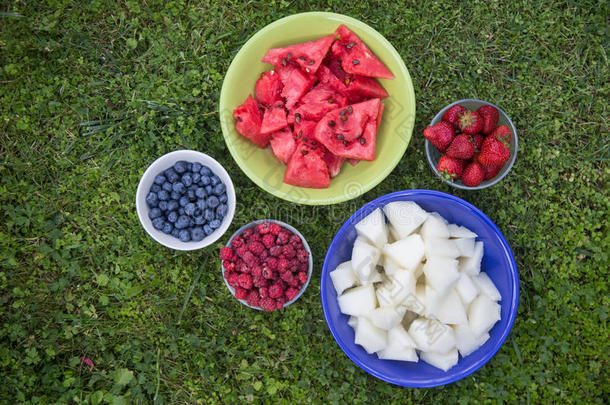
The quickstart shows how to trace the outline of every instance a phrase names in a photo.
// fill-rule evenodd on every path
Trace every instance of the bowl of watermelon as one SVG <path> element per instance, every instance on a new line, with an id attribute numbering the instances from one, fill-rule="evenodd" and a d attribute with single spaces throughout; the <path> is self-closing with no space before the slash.
<path id="1" fill-rule="evenodd" d="M 409 73 L 397 51 L 383 36 L 365 23 L 344 15 L 322 12 L 309 12 L 286 17 L 266 26 L 249 39 L 233 59 L 225 77 L 220 96 L 220 121 L 227 147 L 242 171 L 258 186 L 277 197 L 301 204 L 318 205 L 338 203 L 357 197 L 380 183 L 400 161 L 410 141 L 415 115 L 415 96 Z"/>

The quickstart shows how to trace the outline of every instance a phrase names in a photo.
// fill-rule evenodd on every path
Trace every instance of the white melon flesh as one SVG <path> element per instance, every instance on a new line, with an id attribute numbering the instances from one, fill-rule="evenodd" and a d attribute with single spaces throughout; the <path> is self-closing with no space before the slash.
<path id="1" fill-rule="evenodd" d="M 361 282 L 366 283 L 371 276 L 373 271 L 374 271 L 378 261 L 380 253 L 379 249 L 367 243 L 363 238 L 360 237 L 355 240 L 352 252 L 352 267 L 354 271 L 358 276 Z"/>
<path id="2" fill-rule="evenodd" d="M 470 354 L 476 350 L 481 346 L 488 340 L 490 336 L 487 332 L 482 334 L 483 335 L 476 336 L 472 331 L 468 325 L 457 325 L 453 327 L 456 339 L 456 346 L 460 354 L 464 357 Z"/>
<path id="3" fill-rule="evenodd" d="M 356 287 L 346 292 L 342 295 L 338 297 L 338 302 L 341 312 L 348 315 L 357 316 L 362 316 L 367 314 L 376 307 L 377 302 L 374 288 L 371 284 L 366 286 Z"/>
<path id="4" fill-rule="evenodd" d="M 443 218 L 437 213 L 431 213 L 423 224 L 421 229 L 420 234 L 423 239 L 427 239 L 432 237 L 445 238 L 449 238 L 450 234 L 449 233 L 448 227 Z"/>
<path id="5" fill-rule="evenodd" d="M 437 257 L 431 257 L 426 262 L 423 268 L 424 273 L 426 278 L 426 282 L 440 294 L 443 295 L 450 290 L 459 279 L 458 266 L 458 261 L 453 259 Z"/>
<path id="6" fill-rule="evenodd" d="M 405 238 L 415 231 L 428 217 L 428 213 L 422 209 L 419 205 L 411 201 L 395 201 L 384 206 L 384 211 L 392 227 L 396 234 L 395 239 L 397 240 Z"/>
<path id="7" fill-rule="evenodd" d="M 408 332 L 416 344 L 417 349 L 424 351 L 431 351 L 442 354 L 446 353 L 455 348 L 455 336 L 452 328 L 437 321 L 424 318 L 418 318 L 413 321 L 410 326 Z"/>
<path id="8" fill-rule="evenodd" d="M 475 252 L 475 238 L 459 238 L 457 239 L 451 239 L 455 244 L 459 252 L 459 256 L 464 257 L 472 257 Z"/>
<path id="9" fill-rule="evenodd" d="M 389 257 L 385 255 L 384 254 L 383 263 L 383 267 L 386 274 L 386 275 L 390 276 L 400 270 L 401 270 L 401 267 L 394 261 Z"/>
<path id="10" fill-rule="evenodd" d="M 359 317 L 358 320 L 355 336 L 355 343 L 360 345 L 370 354 L 384 349 L 387 345 L 387 332 L 374 326 L 366 317 Z"/>
<path id="11" fill-rule="evenodd" d="M 407 298 L 415 294 L 416 280 L 412 271 L 401 269 L 389 277 L 391 283 L 390 292 L 392 301 L 394 305 L 402 305 L 407 299 Z"/>
<path id="12" fill-rule="evenodd" d="M 413 270 L 414 276 L 416 279 L 417 280 L 423 273 L 423 269 L 424 263 L 422 262 L 420 262 L 417 267 Z"/>
<path id="13" fill-rule="evenodd" d="M 460 256 L 460 252 L 457 246 L 453 240 L 445 238 L 429 237 L 424 240 L 425 250 L 425 255 L 427 258 L 434 257 L 441 257 L 456 258 Z"/>
<path id="14" fill-rule="evenodd" d="M 394 343 L 398 344 L 399 346 L 404 347 L 415 348 L 416 344 L 408 333 L 402 325 L 403 324 L 399 324 L 394 327 L 388 331 L 388 341 Z"/>
<path id="15" fill-rule="evenodd" d="M 444 371 L 447 371 L 458 363 L 458 353 L 457 349 L 454 349 L 445 354 L 441 354 L 433 352 L 421 352 L 420 354 L 422 360 L 431 365 Z"/>
<path id="16" fill-rule="evenodd" d="M 354 329 L 357 327 L 358 321 L 358 317 L 352 316 L 350 316 L 348 320 L 348 325 Z"/>
<path id="17" fill-rule="evenodd" d="M 359 283 L 362 285 L 366 285 L 383 282 L 384 281 L 384 277 L 377 269 L 373 269 L 367 280 L 361 280 L 358 278 Z"/>
<path id="18" fill-rule="evenodd" d="M 383 283 L 377 287 L 375 291 L 376 295 L 377 301 L 380 307 L 394 306 L 391 291 L 391 285 L 389 281 L 387 283 Z"/>
<path id="19" fill-rule="evenodd" d="M 467 228 L 465 227 L 454 224 L 450 224 L 449 223 L 448 228 L 450 235 L 450 237 L 455 238 L 476 238 L 478 235 Z"/>
<path id="20" fill-rule="evenodd" d="M 476 336 L 482 335 L 490 330 L 501 317 L 501 309 L 500 305 L 492 300 L 484 294 L 480 294 L 470 305 L 468 312 L 469 327 Z"/>
<path id="21" fill-rule="evenodd" d="M 480 272 L 481 268 L 481 262 L 483 257 L 484 251 L 484 245 L 482 241 L 475 242 L 475 246 L 473 256 L 465 258 L 461 258 L 459 264 L 459 271 L 465 274 L 472 276 L 476 276 Z"/>
<path id="22" fill-rule="evenodd" d="M 357 285 L 359 281 L 351 266 L 351 261 L 347 261 L 342 263 L 338 265 L 336 269 L 330 273 L 330 276 L 338 296 L 340 295 L 347 289 Z"/>
<path id="23" fill-rule="evenodd" d="M 405 361 L 414 362 L 418 362 L 418 356 L 414 348 L 406 348 L 396 345 L 390 341 L 389 345 L 384 349 L 377 352 L 378 359 L 389 360 Z"/>
<path id="24" fill-rule="evenodd" d="M 472 281 L 471 277 L 465 274 L 460 274 L 460 278 L 456 284 L 455 289 L 460 297 L 461 300 L 465 307 L 468 307 L 470 303 L 474 300 L 479 293 L 479 287 Z"/>
<path id="25" fill-rule="evenodd" d="M 367 317 L 376 327 L 387 331 L 399 325 L 406 311 L 405 307 L 398 306 L 398 307 L 389 306 L 387 307 L 383 307 L 377 308 L 371 311 L 367 316 Z"/>
<path id="26" fill-rule="evenodd" d="M 425 247 L 423 241 L 419 235 L 412 235 L 405 238 L 385 246 L 383 251 L 388 257 L 401 267 L 403 268 L 412 270 L 416 268 L 424 256 Z"/>
<path id="27" fill-rule="evenodd" d="M 496 301 L 501 301 L 501 295 L 496 287 L 493 282 L 485 272 L 481 272 L 476 276 L 472 278 L 473 282 L 477 285 L 482 293 L 488 296 L 491 300 Z"/>
<path id="28" fill-rule="evenodd" d="M 426 296 L 425 291 L 426 287 L 425 284 L 416 284 L 416 291 L 415 295 L 416 301 L 416 309 L 408 308 L 408 309 L 420 315 L 425 315 L 426 311 Z"/>
<path id="29" fill-rule="evenodd" d="M 364 237 L 370 243 L 380 249 L 388 242 L 388 231 L 386 225 L 385 218 L 381 209 L 377 208 L 367 216 L 355 225 L 356 230 L 359 236 Z"/>
<path id="30" fill-rule="evenodd" d="M 388 243 L 392 243 L 396 241 L 401 239 L 400 235 L 398 233 L 391 223 L 390 223 L 386 226 L 388 226 Z"/>
<path id="31" fill-rule="evenodd" d="M 463 324 L 468 324 L 468 321 L 465 308 L 461 301 L 461 300 L 455 289 L 451 289 L 440 302 L 433 315 L 442 323 L 454 325 Z"/>

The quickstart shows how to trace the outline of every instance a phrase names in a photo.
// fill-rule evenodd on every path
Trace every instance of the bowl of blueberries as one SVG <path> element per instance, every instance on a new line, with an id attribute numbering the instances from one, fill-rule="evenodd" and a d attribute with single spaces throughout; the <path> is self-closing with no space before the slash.
<path id="1" fill-rule="evenodd" d="M 236 198 L 233 184 L 226 170 L 213 158 L 203 153 L 191 150 L 180 150 L 163 155 L 150 165 L 141 178 L 136 194 L 136 207 L 139 219 L 146 232 L 155 240 L 166 247 L 182 251 L 201 249 L 211 244 L 220 238 L 230 226 L 235 212 Z"/>

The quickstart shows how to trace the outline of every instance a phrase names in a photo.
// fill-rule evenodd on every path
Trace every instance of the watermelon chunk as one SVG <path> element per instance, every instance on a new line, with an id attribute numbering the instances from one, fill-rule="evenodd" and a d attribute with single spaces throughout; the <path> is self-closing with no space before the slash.
<path id="1" fill-rule="evenodd" d="M 350 165 L 355 166 L 361 161 L 358 159 L 347 159 Z"/>
<path id="2" fill-rule="evenodd" d="M 261 134 L 270 134 L 279 130 L 287 126 L 288 124 L 286 118 L 286 112 L 281 101 L 279 102 L 276 101 L 275 104 L 265 109 L 260 130 Z"/>
<path id="3" fill-rule="evenodd" d="M 327 53 L 335 37 L 334 33 L 317 40 L 293 45 L 287 47 L 270 49 L 265 55 L 261 61 L 265 63 L 270 63 L 277 67 L 280 66 L 286 66 L 290 63 L 297 64 L 304 71 L 310 73 L 315 73 L 318 69 Z"/>
<path id="4" fill-rule="evenodd" d="M 331 51 L 333 55 L 341 59 L 343 69 L 347 72 L 364 76 L 391 79 L 395 78 L 389 69 L 374 54 L 362 41 L 356 34 L 344 25 L 340 25 L 335 33 L 341 38 L 332 46 Z"/>
<path id="5" fill-rule="evenodd" d="M 294 138 L 292 131 L 288 128 L 284 128 L 283 130 L 275 132 L 271 136 L 270 143 L 273 154 L 284 164 L 288 164 L 289 161 L 296 148 L 296 141 Z"/>
<path id="6" fill-rule="evenodd" d="M 300 99 L 299 106 L 295 109 L 295 114 L 299 113 L 302 119 L 319 121 L 326 113 L 339 107 L 345 106 L 347 103 L 347 98 L 343 95 L 337 92 L 329 86 L 325 85 L 318 85 L 311 90 Z"/>
<path id="7" fill-rule="evenodd" d="M 281 100 L 281 92 L 283 85 L 278 73 L 272 70 L 262 74 L 255 84 L 255 96 L 258 101 L 264 105 L 269 106 L 275 103 L 276 101 Z"/>
<path id="8" fill-rule="evenodd" d="M 256 100 L 250 95 L 249 95 L 245 102 L 234 110 L 233 116 L 236 121 L 236 129 L 240 134 L 249 139 L 259 147 L 264 148 L 268 143 L 269 139 L 269 135 L 261 133 L 262 115 L 261 108 Z"/>
<path id="9" fill-rule="evenodd" d="M 326 150 L 324 156 L 324 160 L 327 166 L 330 177 L 332 178 L 336 177 L 339 173 L 345 161 L 345 158 L 334 155 L 331 151 Z"/>
<path id="10" fill-rule="evenodd" d="M 370 98 L 385 98 L 390 96 L 381 84 L 376 79 L 355 74 L 347 74 L 344 70 L 339 59 L 331 58 L 329 62 L 329 69 L 339 81 L 329 80 L 332 84 L 334 88 L 347 96 L 350 103 L 357 103 Z M 338 90 L 335 86 L 339 86 Z"/>
<path id="11" fill-rule="evenodd" d="M 298 141 L 297 146 L 288 164 L 283 181 L 288 184 L 302 187 L 313 188 L 327 188 L 330 184 L 330 175 L 322 153 L 317 149 L 313 149 L 314 147 L 303 141 Z"/>
<path id="12" fill-rule="evenodd" d="M 313 83 L 312 79 L 298 69 L 294 69 L 290 74 L 281 93 L 282 97 L 284 97 L 286 101 L 286 107 L 289 109 L 293 108 L 300 99 L 311 87 Z"/>

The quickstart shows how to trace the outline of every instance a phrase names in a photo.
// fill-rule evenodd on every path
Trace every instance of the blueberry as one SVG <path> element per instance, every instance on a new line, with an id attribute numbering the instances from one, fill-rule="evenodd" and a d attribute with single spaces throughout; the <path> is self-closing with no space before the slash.
<path id="1" fill-rule="evenodd" d="M 215 175 L 214 174 L 211 178 L 211 184 L 212 186 L 216 186 L 217 184 L 221 183 L 221 181 L 219 177 Z"/>
<path id="2" fill-rule="evenodd" d="M 151 192 L 155 192 L 156 193 L 161 190 L 161 187 L 159 185 L 155 184 L 153 184 L 150 189 Z"/>
<path id="3" fill-rule="evenodd" d="M 182 207 L 181 206 L 178 210 L 179 215 L 185 215 L 184 208 Z"/>
<path id="4" fill-rule="evenodd" d="M 175 163 L 173 167 L 176 173 L 181 174 L 185 172 L 186 170 L 186 168 L 187 162 L 183 161 L 179 161 Z"/>
<path id="5" fill-rule="evenodd" d="M 200 174 L 203 176 L 209 176 L 213 174 L 211 170 L 206 166 L 202 166 L 202 168 L 200 170 Z"/>
<path id="6" fill-rule="evenodd" d="M 173 200 L 179 200 L 180 196 L 180 194 L 174 191 L 173 190 L 170 194 L 170 198 Z"/>
<path id="7" fill-rule="evenodd" d="M 206 186 L 210 184 L 211 182 L 211 181 L 210 177 L 206 175 L 202 175 L 199 184 L 200 182 L 200 185 Z"/>
<path id="8" fill-rule="evenodd" d="M 211 185 L 207 185 L 206 187 L 205 185 L 205 190 L 207 195 L 211 195 L 213 191 L 213 187 Z"/>
<path id="9" fill-rule="evenodd" d="M 161 216 L 162 214 L 161 210 L 158 208 L 153 208 L 149 211 L 148 215 L 150 219 L 154 219 Z"/>
<path id="10" fill-rule="evenodd" d="M 203 229 L 206 235 L 210 235 L 213 231 L 213 230 L 210 226 L 206 224 L 207 225 L 204 225 Z"/>
<path id="11" fill-rule="evenodd" d="M 184 194 L 186 190 L 186 189 L 185 185 L 181 182 L 175 182 L 172 187 L 173 191 L 178 193 L 180 194 Z"/>
<path id="12" fill-rule="evenodd" d="M 155 229 L 160 230 L 164 227 L 165 223 L 166 223 L 164 219 L 160 217 L 159 217 L 152 219 L 152 223 Z"/>
<path id="13" fill-rule="evenodd" d="M 168 201 L 167 208 L 168 211 L 172 211 L 176 210 L 179 206 L 179 204 L 177 200 L 173 200 L 173 199 Z"/>
<path id="14" fill-rule="evenodd" d="M 198 172 L 194 172 L 192 175 L 192 179 L 194 184 L 196 184 L 200 181 L 201 177 L 201 176 Z"/>
<path id="15" fill-rule="evenodd" d="M 206 209 L 204 213 L 204 217 L 207 222 L 213 221 L 215 216 L 213 210 L 208 208 L 209 209 Z"/>
<path id="16" fill-rule="evenodd" d="M 195 211 L 195 204 L 191 203 L 189 203 L 184 206 L 185 214 L 189 216 L 193 216 Z"/>
<path id="17" fill-rule="evenodd" d="M 184 185 L 184 186 L 189 187 L 193 184 L 192 174 L 189 172 L 185 172 L 187 173 L 184 173 L 181 180 Z"/>
<path id="18" fill-rule="evenodd" d="M 188 197 L 184 196 L 182 196 L 179 201 L 179 205 L 182 207 L 185 207 L 189 202 L 189 201 Z"/>
<path id="19" fill-rule="evenodd" d="M 202 167 L 202 165 L 201 164 L 197 162 L 193 162 L 192 164 L 192 168 L 191 168 L 193 173 L 199 173 Z"/>
<path id="20" fill-rule="evenodd" d="M 157 194 L 159 200 L 166 201 L 170 199 L 170 195 L 167 191 L 163 190 L 160 190 Z"/>
<path id="21" fill-rule="evenodd" d="M 215 219 L 209 223 L 209 225 L 212 229 L 216 229 L 220 227 L 221 225 L 221 221 L 217 219 Z"/>
<path id="22" fill-rule="evenodd" d="M 180 177 L 179 176 L 173 168 L 168 168 L 164 173 L 164 174 L 166 178 L 170 183 L 174 183 L 179 180 Z"/>
<path id="23" fill-rule="evenodd" d="M 154 180 L 154 183 L 158 185 L 162 185 L 166 180 L 165 176 L 162 174 L 160 174 L 156 176 Z"/>
<path id="24" fill-rule="evenodd" d="M 203 229 L 200 227 L 196 227 L 191 230 L 191 239 L 194 241 L 200 241 L 205 237 Z"/>
<path id="25" fill-rule="evenodd" d="M 226 193 L 223 193 L 221 196 L 220 194 L 219 201 L 224 204 L 225 203 L 228 201 L 228 198 Z"/>
<path id="26" fill-rule="evenodd" d="M 189 219 L 189 227 L 191 228 L 195 226 L 196 225 L 194 220 L 191 216 Z"/>
<path id="27" fill-rule="evenodd" d="M 200 199 L 202 199 L 206 197 L 207 196 L 204 188 L 202 187 L 198 187 L 195 191 L 195 195 Z"/>
<path id="28" fill-rule="evenodd" d="M 203 212 L 204 211 L 198 208 L 196 208 L 193 215 L 194 217 L 201 216 L 202 216 Z"/>
<path id="29" fill-rule="evenodd" d="M 157 193 L 151 192 L 147 195 L 146 200 L 146 201 L 149 207 L 152 208 L 156 207 L 158 204 L 158 197 Z"/>
<path id="30" fill-rule="evenodd" d="M 227 214 L 228 210 L 228 208 L 226 204 L 220 204 L 216 209 L 216 218 L 221 219 Z"/>
<path id="31" fill-rule="evenodd" d="M 185 167 L 187 172 L 188 171 L 192 171 L 192 163 L 190 162 L 186 162 Z"/>
<path id="32" fill-rule="evenodd" d="M 185 242 L 189 242 L 191 238 L 188 230 L 187 230 L 184 229 L 179 232 L 179 237 L 180 241 Z"/>
<path id="33" fill-rule="evenodd" d="M 158 208 L 163 212 L 167 211 L 167 208 L 168 202 L 164 200 L 163 200 L 158 203 Z"/>
<path id="34" fill-rule="evenodd" d="M 213 208 L 217 207 L 219 205 L 219 201 L 217 197 L 215 196 L 210 196 L 206 201 L 208 207 Z"/>
<path id="35" fill-rule="evenodd" d="M 176 228 L 174 228 L 171 233 L 172 236 L 176 238 L 180 238 L 179 237 L 180 230 Z"/>
<path id="36" fill-rule="evenodd" d="M 165 222 L 163 228 L 162 227 L 162 232 L 166 234 L 171 234 L 174 228 L 172 224 L 169 222 Z"/>
<path id="37" fill-rule="evenodd" d="M 188 227 L 190 221 L 188 217 L 185 215 L 180 215 L 177 220 L 175 224 L 175 227 L 179 229 L 183 229 L 187 227 Z"/>
<path id="38" fill-rule="evenodd" d="M 161 187 L 161 188 L 169 193 L 171 193 L 173 191 L 172 186 L 172 184 L 168 181 L 166 181 Z"/>
<path id="39" fill-rule="evenodd" d="M 205 200 L 203 199 L 199 199 L 196 201 L 196 205 L 197 209 L 201 210 L 205 210 L 207 206 Z"/>
<path id="40" fill-rule="evenodd" d="M 171 211 L 167 216 L 167 220 L 172 223 L 174 223 L 177 221 L 178 217 L 178 213 L 175 211 Z"/>
<path id="41" fill-rule="evenodd" d="M 206 221 L 203 216 L 195 216 L 194 219 L 194 223 L 197 225 L 201 225 L 205 223 L 206 223 Z"/>
<path id="42" fill-rule="evenodd" d="M 218 195 L 219 196 L 223 194 L 225 192 L 226 188 L 224 184 L 222 183 L 220 183 L 215 186 L 214 187 L 214 194 Z"/>
<path id="43" fill-rule="evenodd" d="M 197 199 L 195 192 L 195 190 L 191 190 L 189 189 L 186 194 L 189 201 L 196 201 Z"/>

